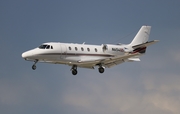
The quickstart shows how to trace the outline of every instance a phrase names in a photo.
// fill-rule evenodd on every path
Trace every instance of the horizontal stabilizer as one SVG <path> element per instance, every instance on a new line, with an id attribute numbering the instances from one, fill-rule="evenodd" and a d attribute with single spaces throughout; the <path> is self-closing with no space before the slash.
<path id="1" fill-rule="evenodd" d="M 137 45 L 131 47 L 135 49 L 137 48 L 144 47 L 145 47 L 149 46 L 159 41 L 160 40 L 155 40 L 151 41 Z"/>

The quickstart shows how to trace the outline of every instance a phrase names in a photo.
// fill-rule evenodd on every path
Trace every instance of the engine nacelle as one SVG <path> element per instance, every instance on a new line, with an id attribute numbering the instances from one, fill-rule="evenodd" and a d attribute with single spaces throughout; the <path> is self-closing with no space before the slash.
<path id="1" fill-rule="evenodd" d="M 122 45 L 124 44 L 120 45 L 116 45 L 106 44 L 102 44 L 102 49 L 105 53 L 105 51 L 118 52 L 124 52 L 128 53 L 133 51 L 133 48 L 126 46 L 128 45 Z"/>

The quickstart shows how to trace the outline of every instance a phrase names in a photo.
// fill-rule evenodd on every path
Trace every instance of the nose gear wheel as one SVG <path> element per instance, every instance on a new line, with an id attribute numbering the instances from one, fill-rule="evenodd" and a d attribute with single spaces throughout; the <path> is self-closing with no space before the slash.
<path id="1" fill-rule="evenodd" d="M 32 69 L 35 70 L 36 70 L 36 64 L 38 61 L 39 60 L 35 60 L 33 66 L 32 64 Z"/>

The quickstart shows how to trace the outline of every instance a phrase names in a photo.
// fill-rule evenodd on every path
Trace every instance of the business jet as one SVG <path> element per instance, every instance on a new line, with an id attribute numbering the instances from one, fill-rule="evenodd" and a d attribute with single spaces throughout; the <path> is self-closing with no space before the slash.
<path id="1" fill-rule="evenodd" d="M 103 73 L 105 69 L 105 68 L 109 68 L 122 63 L 124 62 L 139 61 L 140 61 L 140 56 L 144 54 L 145 54 L 147 46 L 151 45 L 157 42 L 158 42 L 158 40 L 148 41 L 150 33 L 151 27 L 152 26 L 142 26 L 130 44 L 120 44 L 114 45 L 110 44 L 94 45 L 89 45 L 84 43 L 82 44 L 66 43 L 54 42 L 44 43 L 38 47 L 34 49 L 22 53 L 22 58 L 29 61 L 33 61 L 35 63 L 31 66 L 34 71 L 36 68 L 36 63 L 39 62 L 43 62 L 55 64 L 62 64 L 71 66 L 71 70 L 73 75 L 75 75 L 78 73 L 77 70 L 78 67 L 84 68 L 88 68 L 93 69 L 97 66 L 98 66 L 99 73 Z"/>

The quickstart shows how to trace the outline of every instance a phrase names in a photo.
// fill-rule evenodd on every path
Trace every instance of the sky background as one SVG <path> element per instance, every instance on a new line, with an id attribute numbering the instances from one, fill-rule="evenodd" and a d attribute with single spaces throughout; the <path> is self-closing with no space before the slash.
<path id="1" fill-rule="evenodd" d="M 180 114 L 180 34 L 180 0 L 160 0 L 156 1 L 150 0 L 64 0 L 0 0 L 0 56 L 1 60 L 0 69 L 0 113 L 3 114 L 133 114 Z M 125 63 L 105 70 L 104 74 L 100 74 L 97 69 L 93 70 L 89 69 L 78 68 L 78 75 L 73 76 L 70 71 L 70 67 L 65 65 L 59 65 L 38 63 L 35 72 L 31 68 L 33 63 L 23 60 L 21 56 L 23 52 L 36 47 L 45 42 L 54 42 L 81 43 L 85 42 L 88 44 L 125 43 L 130 43 L 142 25 L 148 25 L 152 26 L 150 40 L 161 40 L 158 43 L 148 47 L 146 54 L 141 57 L 141 62 Z"/>

